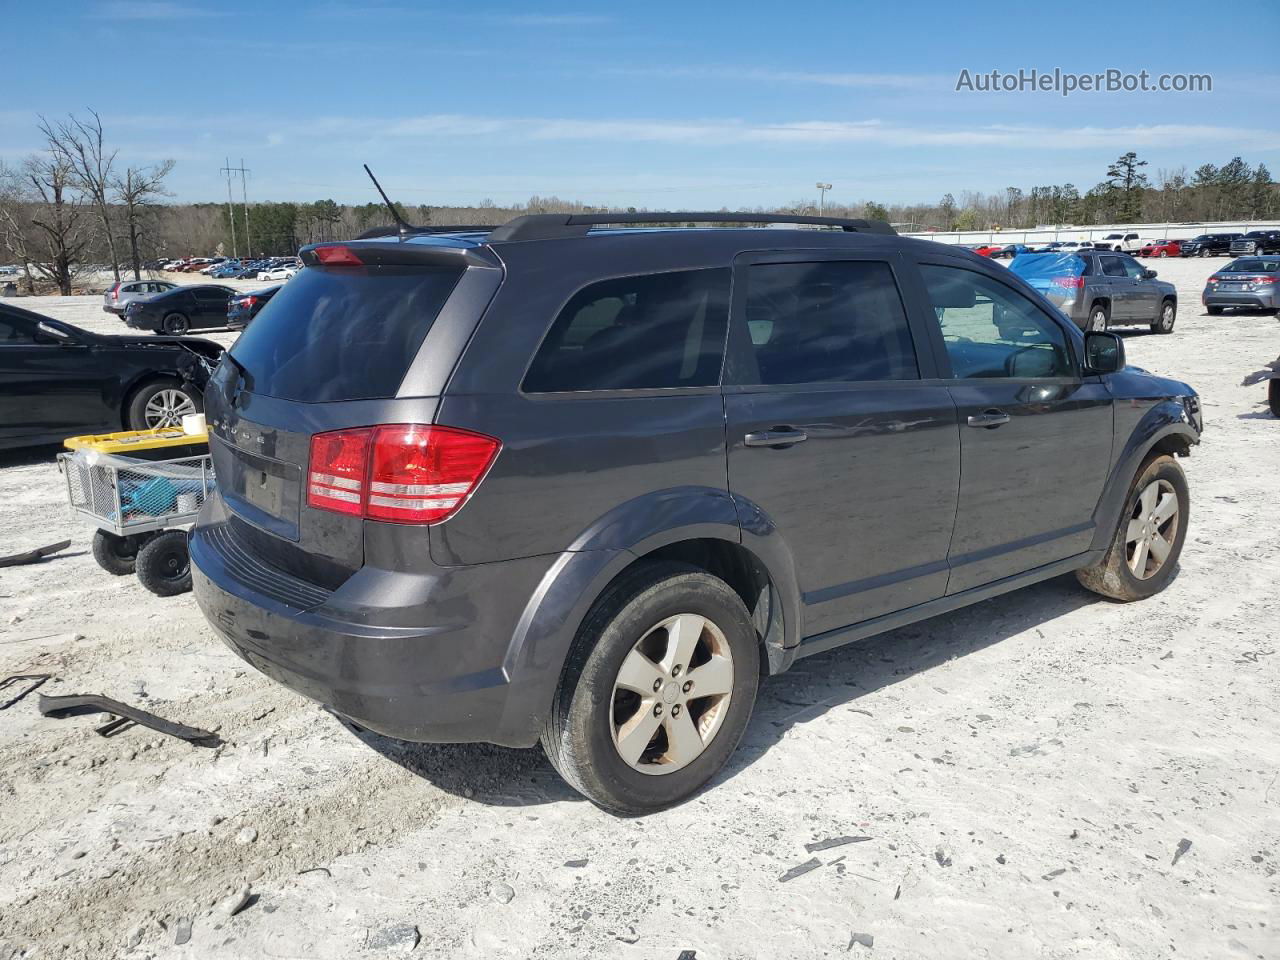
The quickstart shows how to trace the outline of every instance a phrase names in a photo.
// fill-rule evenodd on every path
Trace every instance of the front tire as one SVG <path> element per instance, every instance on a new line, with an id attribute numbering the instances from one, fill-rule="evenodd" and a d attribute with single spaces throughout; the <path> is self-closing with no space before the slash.
<path id="1" fill-rule="evenodd" d="M 1176 318 L 1176 304 L 1170 300 L 1166 300 L 1162 302 L 1159 316 L 1151 325 L 1152 332 L 1158 334 L 1172 334 Z"/>
<path id="2" fill-rule="evenodd" d="M 1179 464 L 1170 455 L 1158 455 L 1146 461 L 1131 485 L 1110 548 L 1098 564 L 1076 571 L 1079 582 L 1089 590 L 1111 599 L 1126 602 L 1147 598 L 1163 590 L 1174 575 L 1186 534 L 1189 509 L 1189 491 L 1185 476 Z"/>
<path id="3" fill-rule="evenodd" d="M 759 680 L 759 656 L 756 632 L 742 599 L 723 581 L 698 568 L 680 563 L 639 564 L 608 587 L 585 619 L 572 648 L 542 736 L 543 746 L 553 765 L 570 785 L 608 812 L 625 816 L 666 809 L 696 793 L 722 768 L 735 749 L 749 721 Z"/>
<path id="4" fill-rule="evenodd" d="M 164 427 L 181 427 L 182 416 L 203 412 L 202 396 L 189 385 L 172 377 L 149 381 L 136 391 L 130 401 L 127 413 L 127 422 L 130 430 L 143 430 Z"/>
<path id="5" fill-rule="evenodd" d="M 1268 392 L 1268 402 L 1270 410 L 1273 416 L 1280 418 L 1280 379 L 1273 379 L 1269 381 Z"/>
<path id="6" fill-rule="evenodd" d="M 136 573 L 143 586 L 158 596 L 174 596 L 191 590 L 192 583 L 186 531 L 169 529 L 148 540 L 137 553 Z"/>

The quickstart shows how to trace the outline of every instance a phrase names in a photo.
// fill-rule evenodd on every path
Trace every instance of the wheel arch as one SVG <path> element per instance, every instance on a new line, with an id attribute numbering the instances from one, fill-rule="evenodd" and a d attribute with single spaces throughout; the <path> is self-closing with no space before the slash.
<path id="1" fill-rule="evenodd" d="M 511 686 L 502 728 L 517 739 L 526 739 L 529 732 L 538 730 L 551 707 L 570 648 L 584 619 L 609 585 L 636 565 L 664 560 L 688 563 L 723 579 L 742 599 L 755 624 L 760 649 L 762 673 L 778 673 L 790 666 L 800 635 L 800 599 L 790 555 L 774 532 L 745 531 L 738 521 L 738 506 L 724 490 L 683 488 L 647 495 L 611 511 L 557 558 L 530 597 L 512 634 L 502 668 Z"/>

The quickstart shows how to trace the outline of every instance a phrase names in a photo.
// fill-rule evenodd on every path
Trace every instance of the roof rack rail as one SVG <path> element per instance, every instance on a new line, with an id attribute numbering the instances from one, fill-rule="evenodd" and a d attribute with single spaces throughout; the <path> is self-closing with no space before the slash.
<path id="1" fill-rule="evenodd" d="M 443 225 L 409 226 L 406 232 L 397 226 L 392 225 L 372 228 L 359 235 L 354 239 L 371 239 L 388 236 L 404 235 L 450 233 L 471 233 L 478 232 L 487 233 L 495 229 L 495 225 L 491 224 L 484 225 L 470 224 L 451 224 Z"/>
<path id="2" fill-rule="evenodd" d="M 586 235 L 592 226 L 634 224 L 660 224 L 673 222 L 716 223 L 800 224 L 838 227 L 845 231 L 896 235 L 894 228 L 885 221 L 800 215 L 781 213 L 749 213 L 661 211 L 640 213 L 586 214 L 536 214 L 517 217 L 491 230 L 489 242 L 561 238 Z"/>

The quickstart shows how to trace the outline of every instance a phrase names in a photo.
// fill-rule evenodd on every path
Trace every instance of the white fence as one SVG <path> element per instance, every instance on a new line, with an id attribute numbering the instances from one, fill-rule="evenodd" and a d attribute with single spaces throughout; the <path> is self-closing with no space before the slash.
<path id="1" fill-rule="evenodd" d="M 1027 229 L 1009 229 L 997 231 L 905 232 L 902 235 L 951 244 L 976 244 L 986 242 L 1036 244 L 1054 241 L 1095 241 L 1114 233 L 1126 234 L 1136 232 L 1142 240 L 1173 239 L 1187 239 L 1204 233 L 1244 233 L 1261 229 L 1280 229 L 1280 221 L 1273 221 L 1124 224 L 1080 227 L 1074 226 L 1043 226 Z"/>

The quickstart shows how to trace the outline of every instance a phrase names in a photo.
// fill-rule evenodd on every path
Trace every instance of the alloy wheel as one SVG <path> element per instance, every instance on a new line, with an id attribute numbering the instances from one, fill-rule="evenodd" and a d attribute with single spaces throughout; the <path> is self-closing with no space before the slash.
<path id="1" fill-rule="evenodd" d="M 1105 311 L 1098 309 L 1092 313 L 1089 323 L 1089 330 L 1097 332 L 1105 332 L 1108 324 L 1107 317 Z"/>
<path id="2" fill-rule="evenodd" d="M 730 646 L 722 630 L 711 619 L 685 612 L 664 620 L 646 631 L 621 663 L 612 694 L 610 719 L 613 742 L 621 758 L 635 771 L 650 775 L 667 774 L 683 768 L 701 756 L 719 732 L 728 713 L 733 686 L 734 666 Z"/>
<path id="3" fill-rule="evenodd" d="M 1148 580 L 1161 570 L 1169 557 L 1178 534 L 1179 510 L 1177 494 L 1168 480 L 1157 479 L 1143 489 L 1131 513 L 1126 532 L 1126 559 L 1130 572 L 1139 580 Z"/>
<path id="4" fill-rule="evenodd" d="M 1174 324 L 1175 316 L 1175 308 L 1171 303 L 1165 303 L 1162 308 L 1160 323 L 1161 329 L 1166 331 L 1171 330 Z"/>
<path id="5" fill-rule="evenodd" d="M 179 389 L 166 388 L 155 393 L 147 402 L 144 409 L 144 418 L 149 429 L 181 426 L 183 416 L 198 413 L 193 400 L 185 393 Z"/>

